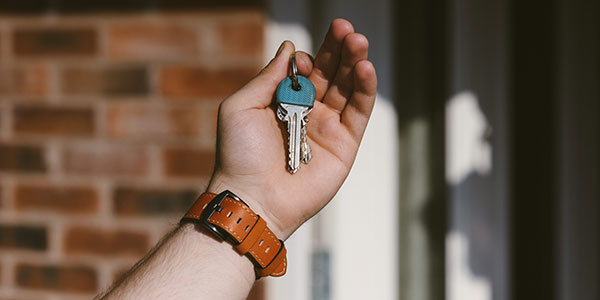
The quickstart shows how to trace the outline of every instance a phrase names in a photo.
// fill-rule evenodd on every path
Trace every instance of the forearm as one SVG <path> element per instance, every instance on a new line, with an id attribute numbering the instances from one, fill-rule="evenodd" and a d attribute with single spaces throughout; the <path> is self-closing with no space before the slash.
<path id="1" fill-rule="evenodd" d="M 165 237 L 163 241 L 128 274 L 124 280 L 118 283 L 104 296 L 100 299 L 226 299 L 245 299 L 249 292 L 255 280 L 253 266 L 249 259 L 238 254 L 229 243 L 216 240 L 205 233 L 196 229 L 194 224 L 187 224 L 178 228 L 173 232 Z"/>
<path id="2" fill-rule="evenodd" d="M 187 223 L 178 227 L 163 238 L 160 243 L 127 274 L 122 281 L 116 283 L 101 299 L 193 299 L 246 299 L 255 279 L 254 267 L 251 261 L 245 256 L 238 254 L 231 244 L 216 238 L 199 224 Z M 264 212 L 258 202 L 251 197 L 252 193 L 244 189 L 235 187 L 213 178 L 207 190 L 216 194 L 225 189 L 236 188 L 252 208 L 270 224 L 269 217 L 262 216 Z M 280 230 L 274 230 L 275 235 L 283 236 Z"/>

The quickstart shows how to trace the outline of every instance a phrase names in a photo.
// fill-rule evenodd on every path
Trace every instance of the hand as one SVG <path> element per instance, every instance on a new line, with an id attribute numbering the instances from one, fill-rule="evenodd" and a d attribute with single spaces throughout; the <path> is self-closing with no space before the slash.
<path id="1" fill-rule="evenodd" d="M 207 190 L 216 193 L 228 189 L 240 196 L 251 208 L 265 219 L 270 227 L 279 238 L 286 239 L 303 223 L 325 206 L 334 196 L 347 176 L 353 164 L 361 140 L 373 107 L 377 86 L 376 74 L 372 63 L 368 61 L 368 40 L 362 35 L 354 32 L 352 25 L 346 20 L 338 19 L 333 21 L 314 62 L 309 55 L 303 52 L 297 52 L 296 56 L 299 73 L 309 78 L 316 88 L 316 100 L 307 125 L 307 139 L 312 151 L 312 160 L 293 175 L 287 171 L 287 128 L 276 118 L 274 99 L 274 94 L 279 82 L 289 75 L 290 56 L 295 52 L 294 45 L 287 40 L 281 45 L 275 57 L 257 76 L 237 92 L 222 102 L 219 110 L 217 142 L 217 154 L 214 172 Z"/>

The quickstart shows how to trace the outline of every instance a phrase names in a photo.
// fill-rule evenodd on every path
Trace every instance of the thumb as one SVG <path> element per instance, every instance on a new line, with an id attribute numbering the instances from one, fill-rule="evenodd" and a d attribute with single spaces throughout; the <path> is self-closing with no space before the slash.
<path id="1" fill-rule="evenodd" d="M 260 73 L 238 91 L 226 100 L 233 107 L 237 110 L 241 110 L 253 108 L 264 108 L 270 105 L 276 89 L 281 80 L 288 76 L 290 56 L 296 51 L 293 42 L 285 40 L 280 46 L 275 56 Z"/>

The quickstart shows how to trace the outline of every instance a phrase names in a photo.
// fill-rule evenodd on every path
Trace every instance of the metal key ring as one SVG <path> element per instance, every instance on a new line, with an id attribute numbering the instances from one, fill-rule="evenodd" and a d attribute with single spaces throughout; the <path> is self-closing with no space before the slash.
<path id="1" fill-rule="evenodd" d="M 292 73 L 291 77 L 292 81 L 292 86 L 291 86 L 295 91 L 299 91 L 301 88 L 301 87 L 298 80 L 298 72 L 296 60 L 295 55 L 292 55 L 291 58 L 291 65 Z"/>

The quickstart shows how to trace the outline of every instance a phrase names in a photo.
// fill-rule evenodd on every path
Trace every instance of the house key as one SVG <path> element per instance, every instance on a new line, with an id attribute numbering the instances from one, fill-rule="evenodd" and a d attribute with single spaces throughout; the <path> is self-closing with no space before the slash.
<path id="1" fill-rule="evenodd" d="M 287 77 L 280 82 L 276 91 L 276 97 L 278 105 L 277 114 L 278 118 L 287 123 L 288 133 L 288 171 L 293 174 L 299 170 L 300 166 L 300 162 L 307 164 L 311 158 L 311 153 L 310 148 L 306 140 L 306 124 L 308 120 L 307 116 L 310 112 L 313 106 L 316 95 L 315 87 L 308 78 L 297 74 L 297 68 L 295 56 L 291 56 L 292 75 Z"/>

